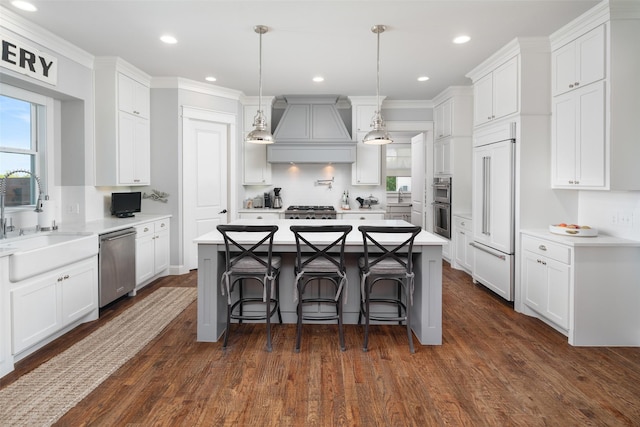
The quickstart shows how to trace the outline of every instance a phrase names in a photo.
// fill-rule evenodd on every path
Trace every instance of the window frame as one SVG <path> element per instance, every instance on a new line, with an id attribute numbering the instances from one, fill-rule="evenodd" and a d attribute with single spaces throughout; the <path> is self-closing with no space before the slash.
<path id="1" fill-rule="evenodd" d="M 32 116 L 31 149 L 4 147 L 0 146 L 0 151 L 7 153 L 26 154 L 33 155 L 31 170 L 35 172 L 40 181 L 40 189 L 43 195 L 48 195 L 49 183 L 53 181 L 52 170 L 54 161 L 51 148 L 53 144 L 54 112 L 54 102 L 53 98 L 3 83 L 0 87 L 0 95 L 31 103 Z M 34 184 L 32 195 L 32 204 L 16 206 L 4 206 L 8 213 L 34 209 L 37 198 L 37 184 Z M 10 170 L 0 170 L 3 175 Z"/>

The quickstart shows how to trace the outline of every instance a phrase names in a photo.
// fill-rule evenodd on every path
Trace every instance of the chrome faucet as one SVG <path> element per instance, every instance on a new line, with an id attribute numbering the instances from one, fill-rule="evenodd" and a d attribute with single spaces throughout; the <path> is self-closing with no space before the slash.
<path id="1" fill-rule="evenodd" d="M 398 190 L 398 203 L 401 203 L 403 200 L 403 194 L 402 190 Z"/>
<path id="2" fill-rule="evenodd" d="M 7 226 L 7 220 L 5 216 L 5 200 L 7 183 L 7 179 L 12 175 L 16 173 L 24 173 L 29 175 L 35 179 L 38 187 L 38 198 L 36 204 L 35 212 L 42 212 L 42 189 L 39 177 L 29 171 L 17 169 L 9 172 L 4 175 L 4 177 L 0 178 L 0 239 L 5 239 L 8 227 L 10 232 L 14 229 L 13 225 Z"/>

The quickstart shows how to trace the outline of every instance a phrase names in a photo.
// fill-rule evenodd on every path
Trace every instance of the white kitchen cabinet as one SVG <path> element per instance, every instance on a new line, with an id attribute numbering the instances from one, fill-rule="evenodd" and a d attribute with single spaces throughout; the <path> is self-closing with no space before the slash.
<path id="1" fill-rule="evenodd" d="M 434 175 L 437 177 L 446 177 L 452 175 L 452 141 L 449 137 L 445 139 L 437 140 L 434 143 L 434 153 L 433 157 L 434 165 Z"/>
<path id="2" fill-rule="evenodd" d="M 452 132 L 452 109 L 453 99 L 447 99 L 446 101 L 436 106 L 434 109 L 435 138 L 438 139 L 446 137 L 451 136 Z"/>
<path id="3" fill-rule="evenodd" d="M 598 82 L 553 98 L 552 129 L 552 188 L 565 188 L 600 189 L 605 188 L 606 183 L 605 102 L 605 92 L 604 82 Z"/>
<path id="4" fill-rule="evenodd" d="M 461 269 L 471 273 L 473 266 L 473 259 L 474 253 L 473 249 L 470 245 L 473 241 L 473 233 L 472 222 L 470 218 L 461 216 L 454 215 L 453 218 L 452 239 L 451 239 L 453 250 L 453 257 L 452 268 Z"/>
<path id="5" fill-rule="evenodd" d="M 552 52 L 552 90 L 554 96 L 580 88 L 597 81 L 605 78 L 606 63 L 605 50 L 605 25 L 602 24 L 563 46 L 556 49 Z"/>
<path id="6" fill-rule="evenodd" d="M 407 222 L 411 222 L 411 204 L 401 205 L 402 206 L 394 205 L 387 205 L 386 219 L 399 220 L 403 220 Z"/>
<path id="7" fill-rule="evenodd" d="M 87 259 L 18 283 L 11 291 L 12 318 L 13 332 L 13 354 L 18 354 L 35 345 L 98 308 L 98 278 L 97 255 Z"/>
<path id="8" fill-rule="evenodd" d="M 150 77 L 119 58 L 106 57 L 95 59 L 95 100 L 96 186 L 123 186 L 150 185 Z"/>
<path id="9" fill-rule="evenodd" d="M 169 218 L 143 224 L 136 226 L 136 287 L 146 284 L 152 279 L 168 270 L 170 257 L 170 233 Z"/>
<path id="10" fill-rule="evenodd" d="M 447 241 L 447 243 L 442 246 L 442 258 L 446 261 L 450 263 L 451 263 L 451 254 L 452 250 L 451 245 L 451 240 L 445 238 L 441 236 L 438 237 L 440 237 Z"/>
<path id="11" fill-rule="evenodd" d="M 264 144 L 245 143 L 245 136 L 254 129 L 253 125 L 256 114 L 259 107 L 257 100 L 251 97 L 251 101 L 247 101 L 243 106 L 244 111 L 242 139 L 243 155 L 243 185 L 271 185 L 272 181 L 272 168 L 271 164 L 267 162 L 267 146 Z M 262 109 L 267 122 L 268 129 L 271 130 L 271 104 L 274 97 L 263 97 Z"/>
<path id="12" fill-rule="evenodd" d="M 368 220 L 381 220 L 385 219 L 385 215 L 384 211 L 373 212 L 369 212 L 365 210 L 354 210 L 349 212 L 345 211 L 336 215 L 338 219 L 367 221 Z"/>
<path id="13" fill-rule="evenodd" d="M 239 219 L 261 219 L 276 220 L 280 218 L 280 213 L 276 212 L 239 212 Z"/>
<path id="14" fill-rule="evenodd" d="M 474 125 L 478 126 L 509 115 L 517 113 L 519 104 L 518 99 L 519 90 L 518 71 L 518 57 L 516 56 L 511 58 L 481 78 L 474 82 Z"/>
<path id="15" fill-rule="evenodd" d="M 637 160 L 640 156 L 640 146 L 637 142 L 637 137 L 640 132 L 640 121 L 633 115 L 638 109 L 638 94 L 640 90 L 640 80 L 632 70 L 640 70 L 640 56 L 635 54 L 640 36 L 640 21 L 637 17 L 640 12 L 640 5 L 635 4 L 621 16 L 619 11 L 609 2 L 605 2 L 551 35 L 553 92 L 552 141 L 552 188 L 629 191 L 640 189 L 640 170 L 637 166 Z"/>
<path id="16" fill-rule="evenodd" d="M 539 318 L 567 336 L 570 344 L 578 346 L 640 346 L 640 336 L 637 329 L 640 324 L 640 289 L 637 285 L 637 279 L 640 275 L 640 243 L 610 236 L 584 237 L 574 237 L 552 234 L 545 230 L 522 230 L 521 247 L 523 255 L 520 274 L 524 309 L 522 313 Z"/>
<path id="17" fill-rule="evenodd" d="M 528 236 L 523 236 L 522 241 L 523 252 L 522 257 L 522 276 L 523 298 L 526 305 L 563 329 L 569 329 L 569 303 L 571 268 L 571 248 L 562 245 Z"/>
<path id="18" fill-rule="evenodd" d="M 367 145 L 362 142 L 363 138 L 371 129 L 371 123 L 375 113 L 378 108 L 376 102 L 376 97 L 349 97 L 352 105 L 352 138 L 357 141 L 356 148 L 356 160 L 352 165 L 352 185 L 380 185 L 381 181 L 381 147 L 378 145 Z"/>

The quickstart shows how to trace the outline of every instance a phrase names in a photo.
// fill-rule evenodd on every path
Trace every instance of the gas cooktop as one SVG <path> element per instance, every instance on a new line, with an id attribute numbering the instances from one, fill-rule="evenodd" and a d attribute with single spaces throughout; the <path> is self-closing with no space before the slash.
<path id="1" fill-rule="evenodd" d="M 332 206 L 310 205 L 292 205 L 287 208 L 287 211 L 335 211 L 335 208 Z"/>

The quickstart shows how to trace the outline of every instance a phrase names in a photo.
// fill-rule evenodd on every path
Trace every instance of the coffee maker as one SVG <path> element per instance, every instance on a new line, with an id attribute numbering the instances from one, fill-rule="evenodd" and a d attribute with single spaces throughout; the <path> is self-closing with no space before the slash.
<path id="1" fill-rule="evenodd" d="M 281 188 L 274 188 L 274 195 L 273 206 L 271 206 L 275 209 L 279 209 L 282 208 L 283 204 L 282 205 L 282 200 L 280 196 L 280 194 Z"/>

